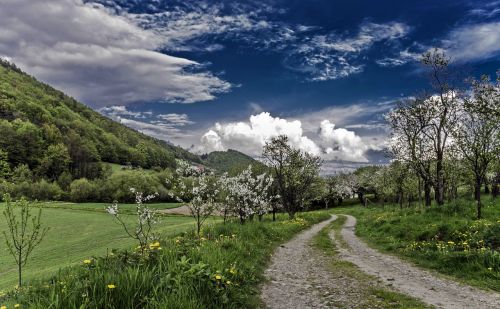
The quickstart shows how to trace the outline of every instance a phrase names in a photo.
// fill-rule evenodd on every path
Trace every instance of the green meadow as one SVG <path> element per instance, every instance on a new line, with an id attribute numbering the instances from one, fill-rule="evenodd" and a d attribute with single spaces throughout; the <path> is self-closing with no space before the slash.
<path id="1" fill-rule="evenodd" d="M 80 263 L 84 259 L 94 256 L 102 256 L 112 249 L 121 249 L 130 248 L 134 243 L 132 239 L 128 238 L 120 225 L 116 223 L 110 215 L 94 211 L 81 211 L 103 209 L 105 204 L 95 203 L 74 204 L 68 203 L 50 203 L 62 207 L 60 208 L 43 208 L 42 221 L 44 225 L 51 228 L 45 238 L 34 251 L 25 269 L 24 278 L 28 281 L 43 278 L 54 274 L 61 268 Z M 5 244 L 5 238 L 1 234 L 0 239 L 0 290 L 10 290 L 16 285 L 17 275 L 16 265 Z M 194 221 L 191 217 L 175 216 L 163 216 L 157 228 L 161 238 L 194 228 Z M 0 218 L 0 230 L 6 230 L 5 217 L 1 213 Z M 75 209 L 62 208 L 66 204 L 70 204 Z M 123 206 L 132 210 L 134 205 L 128 204 Z M 125 215 L 130 221 L 136 218 L 131 215 Z M 3 212 L 4 204 L 0 204 L 0 212 Z M 152 204 L 159 208 L 165 204 Z"/>

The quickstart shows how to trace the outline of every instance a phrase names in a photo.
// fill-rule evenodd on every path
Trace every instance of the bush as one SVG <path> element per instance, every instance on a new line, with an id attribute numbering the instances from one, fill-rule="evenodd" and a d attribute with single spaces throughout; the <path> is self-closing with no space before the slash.
<path id="1" fill-rule="evenodd" d="M 50 183 L 43 179 L 32 185 L 32 195 L 28 197 L 34 200 L 35 199 L 43 201 L 56 200 L 60 200 L 64 192 L 62 190 L 56 182 Z"/>
<path id="2" fill-rule="evenodd" d="M 86 178 L 82 178 L 73 181 L 70 186 L 70 199 L 75 202 L 79 202 L 92 201 L 96 199 L 97 192 L 97 186 L 93 182 L 86 179 Z"/>

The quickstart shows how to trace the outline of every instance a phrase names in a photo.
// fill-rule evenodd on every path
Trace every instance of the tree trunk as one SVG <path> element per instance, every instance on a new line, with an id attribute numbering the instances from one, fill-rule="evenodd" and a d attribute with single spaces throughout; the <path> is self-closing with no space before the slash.
<path id="1" fill-rule="evenodd" d="M 424 187 L 425 205 L 425 206 L 430 207 L 431 205 L 431 185 L 428 180 L 426 182 L 425 180 Z"/>
<path id="2" fill-rule="evenodd" d="M 477 203 L 477 219 L 481 219 L 481 179 L 479 178 L 476 179 L 475 190 L 475 196 Z"/>
<path id="3" fill-rule="evenodd" d="M 438 154 L 437 158 L 436 167 L 436 186 L 435 198 L 438 205 L 443 205 L 444 203 L 444 174 L 443 161 L 442 154 Z"/>
<path id="4" fill-rule="evenodd" d="M 273 206 L 272 213 L 272 218 L 273 222 L 276 221 L 276 210 Z"/>
<path id="5" fill-rule="evenodd" d="M 19 251 L 18 258 L 18 287 L 21 288 L 22 284 L 22 251 Z"/>

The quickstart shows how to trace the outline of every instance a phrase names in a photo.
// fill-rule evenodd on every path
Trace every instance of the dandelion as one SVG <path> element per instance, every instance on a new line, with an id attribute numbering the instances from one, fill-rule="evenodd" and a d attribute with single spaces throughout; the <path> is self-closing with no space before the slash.
<path id="1" fill-rule="evenodd" d="M 227 281 L 226 282 L 227 285 L 231 285 L 233 283 L 229 280 Z"/>
<path id="2" fill-rule="evenodd" d="M 0 309 L 7 309 L 7 307 L 5 306 L 1 306 Z"/>
<path id="3" fill-rule="evenodd" d="M 90 259 L 87 259 L 83 260 L 83 263 L 87 265 L 90 264 L 91 264 L 92 261 Z"/>
<path id="4" fill-rule="evenodd" d="M 216 280 L 220 280 L 223 278 L 219 275 L 216 275 L 215 278 Z"/>
<path id="5" fill-rule="evenodd" d="M 14 308 L 19 308 L 20 306 L 20 304 L 16 304 L 15 303 Z"/>
<path id="6" fill-rule="evenodd" d="M 116 285 L 112 284 L 108 284 L 107 287 L 109 289 L 115 289 L 116 287 Z"/>

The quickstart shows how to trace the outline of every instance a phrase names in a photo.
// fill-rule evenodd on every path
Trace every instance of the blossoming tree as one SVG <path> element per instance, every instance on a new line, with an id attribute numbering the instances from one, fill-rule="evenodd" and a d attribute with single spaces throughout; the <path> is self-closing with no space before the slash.
<path id="1" fill-rule="evenodd" d="M 144 203 L 156 197 L 158 193 L 150 195 L 144 196 L 142 192 L 138 192 L 135 188 L 130 188 L 130 191 L 135 194 L 136 210 L 136 214 L 137 218 L 135 223 L 132 227 L 126 222 L 123 219 L 120 214 L 118 203 L 116 202 L 106 208 L 106 211 L 116 219 L 118 223 L 122 225 L 128 236 L 139 242 L 139 246 L 142 254 L 147 247 L 148 242 L 153 241 L 156 237 L 153 227 L 158 223 L 157 216 L 157 211 L 148 207 Z"/>

